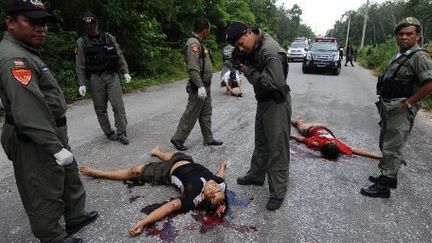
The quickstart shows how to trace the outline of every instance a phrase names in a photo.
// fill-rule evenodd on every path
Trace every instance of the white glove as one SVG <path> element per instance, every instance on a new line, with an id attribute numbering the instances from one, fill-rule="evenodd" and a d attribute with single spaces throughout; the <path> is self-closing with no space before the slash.
<path id="1" fill-rule="evenodd" d="M 131 81 L 132 77 L 127 73 L 124 74 L 125 82 L 128 83 Z"/>
<path id="2" fill-rule="evenodd" d="M 206 92 L 205 87 L 201 87 L 199 88 L 198 89 L 198 97 L 201 99 L 205 99 L 207 97 L 207 93 Z"/>
<path id="3" fill-rule="evenodd" d="M 65 166 L 70 164 L 73 162 L 74 158 L 72 153 L 66 149 L 64 148 L 62 148 L 59 152 L 55 153 L 54 156 L 56 158 L 56 162 L 61 166 Z"/>
<path id="4" fill-rule="evenodd" d="M 82 85 L 84 86 L 80 86 L 78 90 L 80 95 L 84 97 L 86 93 L 86 86 Z"/>

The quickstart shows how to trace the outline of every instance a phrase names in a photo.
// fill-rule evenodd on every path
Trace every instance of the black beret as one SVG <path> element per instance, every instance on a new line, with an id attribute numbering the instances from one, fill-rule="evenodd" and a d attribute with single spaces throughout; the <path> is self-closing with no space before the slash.
<path id="1" fill-rule="evenodd" d="M 409 26 L 419 26 L 420 28 L 422 27 L 420 21 L 417 19 L 413 17 L 409 17 L 405 18 L 396 25 L 394 29 L 394 33 L 397 34 L 401 28 Z"/>
<path id="2" fill-rule="evenodd" d="M 58 22 L 58 19 L 50 13 L 48 11 L 45 5 L 39 0 L 5 0 L 4 5 L 6 14 L 21 14 L 30 19 L 47 19 L 54 22 Z"/>
<path id="3" fill-rule="evenodd" d="M 97 19 L 95 15 L 92 13 L 90 12 L 88 12 L 84 14 L 82 18 L 82 21 L 84 25 L 92 25 L 97 23 Z"/>
<path id="4" fill-rule="evenodd" d="M 249 28 L 248 25 L 245 24 L 241 22 L 232 22 L 228 27 L 226 30 L 226 41 L 232 45 L 233 45 L 237 42 L 240 37 L 246 33 L 248 28 Z"/>

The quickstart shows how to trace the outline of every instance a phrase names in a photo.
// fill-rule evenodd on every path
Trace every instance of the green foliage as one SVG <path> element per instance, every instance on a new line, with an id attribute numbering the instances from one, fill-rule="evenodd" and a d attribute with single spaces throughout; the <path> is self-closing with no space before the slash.
<path id="1" fill-rule="evenodd" d="M 56 15 L 62 19 L 62 23 L 51 27 L 48 40 L 42 51 L 45 59 L 56 75 L 65 93 L 67 101 L 71 102 L 80 98 L 77 93 L 78 86 L 75 74 L 75 57 L 73 52 L 76 41 L 82 34 L 82 25 L 81 18 L 84 13 L 89 11 L 94 13 L 97 17 L 100 30 L 109 32 L 115 36 L 123 51 L 133 77 L 134 81 L 128 84 L 121 83 L 125 92 L 181 77 L 185 77 L 186 69 L 183 57 L 184 43 L 192 31 L 195 18 L 199 16 L 207 16 L 212 24 L 212 36 L 205 42 L 211 53 L 214 68 L 219 69 L 222 65 L 221 49 L 225 44 L 225 30 L 231 21 L 239 20 L 251 25 L 255 25 L 274 36 L 283 46 L 291 42 L 294 37 L 301 36 L 314 37 L 310 27 L 301 23 L 302 10 L 295 4 L 290 10 L 276 4 L 277 0 L 166 0 L 145 1 L 127 0 L 96 0 L 92 1 L 84 0 L 69 1 L 57 0 L 49 0 L 50 5 Z M 4 12 L 0 9 L 0 18 L 4 20 Z M 4 30 L 6 26 L 2 25 L 0 30 Z"/>
<path id="2" fill-rule="evenodd" d="M 361 64 L 366 67 L 373 70 L 377 73 L 381 73 L 384 69 L 393 56 L 394 56 L 398 49 L 395 39 L 389 39 L 389 40 L 381 44 L 374 48 L 371 46 L 367 46 L 359 51 L 358 55 L 358 59 Z M 369 55 L 368 53 L 369 50 Z"/>

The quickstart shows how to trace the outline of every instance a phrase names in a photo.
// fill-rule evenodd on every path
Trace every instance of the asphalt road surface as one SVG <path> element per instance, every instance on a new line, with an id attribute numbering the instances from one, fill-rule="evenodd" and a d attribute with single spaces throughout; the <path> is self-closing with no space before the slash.
<path id="1" fill-rule="evenodd" d="M 145 207 L 178 196 L 176 189 L 164 186 L 154 187 L 149 185 L 130 187 L 123 183 L 82 177 L 87 193 L 87 210 L 98 210 L 101 217 L 95 222 L 76 234 L 88 242 L 320 242 L 429 242 L 432 238 L 432 167 L 430 153 L 432 145 L 432 122 L 425 113 L 419 113 L 406 147 L 407 166 L 402 167 L 398 177 L 399 183 L 389 199 L 373 199 L 359 195 L 360 188 L 369 185 L 367 177 L 378 174 L 377 161 L 356 156 L 343 156 L 337 162 L 325 160 L 295 141 L 291 141 L 291 159 L 288 191 L 282 208 L 274 212 L 266 211 L 265 205 L 269 196 L 267 183 L 263 186 L 238 186 L 235 180 L 248 170 L 254 146 L 254 120 L 256 105 L 252 87 L 246 82 L 245 98 L 241 99 L 226 96 L 218 86 L 220 73 L 215 73 L 212 87 L 213 111 L 213 129 L 215 138 L 225 141 L 222 147 L 204 147 L 201 133 L 197 123 L 185 144 L 196 161 L 204 164 L 215 172 L 218 159 L 228 159 L 230 163 L 226 175 L 231 201 L 230 211 L 223 222 L 203 221 L 196 212 L 178 215 L 158 223 L 156 228 L 132 239 L 126 231 L 146 214 L 139 212 Z M 98 126 L 91 99 L 72 105 L 67 113 L 70 141 L 75 155 L 80 165 L 111 169 L 128 167 L 156 159 L 150 157 L 149 152 L 156 144 L 163 150 L 174 150 L 169 141 L 185 108 L 187 96 L 185 90 L 186 80 L 174 83 L 150 88 L 143 92 L 124 95 L 124 99 L 129 123 L 127 132 L 131 142 L 128 146 L 107 140 Z M 301 74 L 301 63 L 291 63 L 289 77 L 293 106 L 293 118 L 301 116 L 308 120 L 327 123 L 337 137 L 351 145 L 379 153 L 378 144 L 379 129 L 377 112 L 375 108 L 375 78 L 366 70 L 360 67 L 343 67 L 341 74 L 337 76 L 326 74 Z M 0 156 L 0 203 L 1 215 L 0 242 L 35 242 L 16 187 L 12 165 L 1 151 Z"/>

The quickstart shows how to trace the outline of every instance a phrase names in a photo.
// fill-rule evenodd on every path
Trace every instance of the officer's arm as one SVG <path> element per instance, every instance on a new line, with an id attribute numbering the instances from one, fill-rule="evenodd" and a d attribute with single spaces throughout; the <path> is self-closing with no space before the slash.
<path id="1" fill-rule="evenodd" d="M 54 127 L 55 123 L 51 110 L 45 102 L 44 96 L 39 87 L 37 71 L 40 72 L 37 67 L 33 68 L 28 61 L 21 59 L 8 60 L 2 67 L 1 78 L 3 86 L 11 105 L 11 113 L 17 128 L 20 132 L 30 138 L 34 143 L 42 145 L 49 153 L 54 154 L 61 150 L 63 146 L 57 135 Z M 19 72 L 24 72 L 31 77 L 28 83 L 23 75 L 19 76 Z"/>
<path id="2" fill-rule="evenodd" d="M 111 39 L 113 42 L 115 46 L 117 54 L 119 58 L 119 67 L 118 65 L 119 70 L 122 74 L 129 73 L 128 66 L 126 60 L 125 60 L 123 52 L 116 40 L 116 38 L 110 34 L 108 34 Z"/>
<path id="3" fill-rule="evenodd" d="M 75 68 L 79 86 L 81 86 L 85 85 L 86 78 L 85 63 L 85 59 L 84 44 L 82 38 L 79 38 L 76 44 L 75 55 L 76 63 Z"/>
<path id="4" fill-rule="evenodd" d="M 134 227 L 129 230 L 130 235 L 132 236 L 136 236 L 142 233 L 142 231 L 145 227 L 158 221 L 168 216 L 177 211 L 181 208 L 181 203 L 180 199 L 174 199 L 167 203 L 166 203 L 152 212 L 147 216 L 143 219 L 138 222 Z"/>
<path id="5" fill-rule="evenodd" d="M 203 81 L 201 75 L 202 67 L 199 61 L 201 52 L 202 52 L 201 47 L 199 43 L 193 43 L 187 46 L 186 55 L 187 64 L 188 72 L 190 78 L 193 84 L 194 84 L 199 88 L 204 86 Z"/>
<path id="6" fill-rule="evenodd" d="M 285 84 L 283 69 L 282 63 L 280 59 L 274 56 L 266 57 L 264 68 L 262 72 L 260 72 L 254 68 L 247 68 L 244 70 L 244 74 L 253 85 L 261 88 L 268 91 L 272 91 L 277 90 Z"/>
<path id="7" fill-rule="evenodd" d="M 407 102 L 412 105 L 420 101 L 425 97 L 432 92 L 432 60 L 429 56 L 428 54 L 420 52 L 419 56 L 418 57 L 414 59 L 414 70 L 416 74 L 417 72 L 417 77 L 422 84 L 422 85 L 412 96 L 407 99 Z"/>

